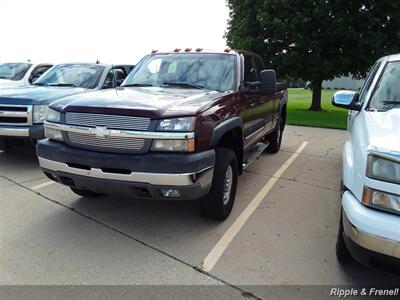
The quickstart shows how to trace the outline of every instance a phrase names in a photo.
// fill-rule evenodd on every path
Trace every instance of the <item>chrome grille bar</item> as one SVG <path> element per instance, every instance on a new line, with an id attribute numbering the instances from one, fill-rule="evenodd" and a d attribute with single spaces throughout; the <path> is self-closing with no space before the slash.
<path id="1" fill-rule="evenodd" d="M 106 129 L 106 134 L 107 138 L 111 137 L 126 138 L 158 139 L 171 140 L 179 140 L 190 139 L 194 138 L 194 132 L 160 132 L 138 131 L 122 130 L 110 129 Z M 97 128 L 79 126 L 62 124 L 55 123 L 45 122 L 45 127 L 50 129 L 54 129 L 66 132 L 70 132 L 79 133 L 87 135 L 91 135 L 96 136 Z"/>
<path id="2" fill-rule="evenodd" d="M 118 115 L 97 114 L 87 113 L 77 113 L 73 112 L 71 113 L 66 113 L 66 123 L 73 125 L 93 127 L 99 126 L 103 126 L 110 129 L 138 130 L 143 131 L 148 130 L 150 123 L 150 118 Z"/>
<path id="3" fill-rule="evenodd" d="M 32 105 L 18 105 L 0 104 L 0 125 L 24 126 L 30 126 L 33 124 L 32 117 Z M 18 120 L 18 122 L 15 121 Z"/>

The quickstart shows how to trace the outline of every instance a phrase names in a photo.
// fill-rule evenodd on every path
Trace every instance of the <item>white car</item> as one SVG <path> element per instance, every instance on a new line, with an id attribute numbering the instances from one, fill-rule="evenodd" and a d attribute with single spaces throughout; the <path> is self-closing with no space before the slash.
<path id="1" fill-rule="evenodd" d="M 337 256 L 340 262 L 345 262 L 351 257 L 361 264 L 400 273 L 400 54 L 384 57 L 378 60 L 372 68 L 360 92 L 348 91 L 340 91 L 335 94 L 332 101 L 333 105 L 349 109 L 348 122 L 349 139 L 345 144 L 343 156 L 342 208 L 336 250 Z"/>
<path id="2" fill-rule="evenodd" d="M 43 63 L 39 64 L 35 64 L 28 62 L 26 63 L 4 63 L 0 64 L 0 89 L 12 89 L 16 88 L 27 87 L 35 81 L 53 65 L 51 64 Z"/>

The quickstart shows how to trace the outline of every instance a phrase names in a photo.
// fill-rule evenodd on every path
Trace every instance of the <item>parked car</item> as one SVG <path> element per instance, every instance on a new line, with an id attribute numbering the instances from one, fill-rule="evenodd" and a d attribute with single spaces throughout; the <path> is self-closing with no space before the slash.
<path id="1" fill-rule="evenodd" d="M 200 49 L 181 51 L 177 49 L 172 52 L 155 52 L 144 57 L 117 91 L 101 91 L 68 97 L 50 105 L 45 126 L 47 139 L 38 143 L 37 152 L 42 170 L 51 179 L 71 187 L 72 191 L 81 196 L 93 197 L 103 194 L 118 194 L 147 199 L 200 200 L 200 207 L 205 216 L 222 221 L 230 214 L 236 194 L 237 176 L 264 151 L 275 153 L 280 148 L 286 117 L 287 90 L 285 84 L 277 84 L 274 70 L 266 70 L 259 55 L 244 51 L 204 52 Z"/>
<path id="2" fill-rule="evenodd" d="M 35 64 L 29 62 L 25 63 L 4 63 L 0 64 L 0 89 L 8 89 L 28 87 L 34 82 L 50 68 L 52 67 L 52 64 L 45 63 Z"/>
<path id="3" fill-rule="evenodd" d="M 4 90 L 0 91 L 0 148 L 5 149 L 15 140 L 29 140 L 35 143 L 39 139 L 44 138 L 44 132 L 43 123 L 45 114 L 49 104 L 66 96 L 84 93 L 95 90 L 109 88 L 118 86 L 129 73 L 131 66 L 123 65 L 118 65 L 114 66 L 102 64 L 88 63 L 70 63 L 56 65 L 49 70 L 30 87 L 17 89 Z"/>
<path id="4" fill-rule="evenodd" d="M 335 94 L 332 101 L 335 106 L 346 108 L 350 110 L 348 120 L 349 139 L 345 144 L 343 156 L 343 168 L 342 207 L 336 251 L 339 260 L 344 263 L 352 257 L 361 264 L 395 271 L 400 273 L 400 84 L 400 54 L 382 58 L 375 63 L 359 93 L 351 91 L 340 91 Z"/>

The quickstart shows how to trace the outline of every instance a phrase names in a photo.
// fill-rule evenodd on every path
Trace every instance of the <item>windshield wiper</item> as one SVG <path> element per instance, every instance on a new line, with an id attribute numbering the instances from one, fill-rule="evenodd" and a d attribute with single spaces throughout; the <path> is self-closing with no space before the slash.
<path id="1" fill-rule="evenodd" d="M 153 86 L 152 84 L 148 84 L 142 83 L 144 84 L 139 83 L 135 83 L 133 84 L 128 84 L 121 86 L 124 87 L 149 87 Z"/>
<path id="2" fill-rule="evenodd" d="M 200 85 L 190 84 L 191 83 L 177 82 L 164 82 L 163 85 L 172 86 L 176 86 L 186 88 L 184 87 L 188 88 L 203 89 L 206 87 Z"/>
<path id="3" fill-rule="evenodd" d="M 389 104 L 400 105 L 400 101 L 383 101 L 384 104 Z"/>
<path id="4" fill-rule="evenodd" d="M 40 83 L 34 83 L 31 85 L 44 86 L 48 86 L 48 84 L 43 82 L 44 83 L 38 82 Z"/>
<path id="5" fill-rule="evenodd" d="M 71 83 L 58 83 L 54 84 L 48 84 L 48 86 L 52 86 L 63 87 L 79 87 L 75 84 Z"/>

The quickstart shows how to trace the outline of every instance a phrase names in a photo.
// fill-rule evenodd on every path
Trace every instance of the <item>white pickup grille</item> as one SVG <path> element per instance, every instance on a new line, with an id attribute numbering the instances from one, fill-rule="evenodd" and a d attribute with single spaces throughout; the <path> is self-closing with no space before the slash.
<path id="1" fill-rule="evenodd" d="M 0 104 L 0 125 L 24 126 L 32 126 L 32 106 L 28 105 L 16 105 Z"/>
<path id="2" fill-rule="evenodd" d="M 70 143 L 75 145 L 86 146 L 100 150 L 108 151 L 113 149 L 117 150 L 140 151 L 144 147 L 145 141 L 144 139 L 132 138 L 110 137 L 104 138 L 98 137 L 94 135 L 90 135 L 78 133 L 68 132 L 68 139 Z"/>
<path id="3" fill-rule="evenodd" d="M 140 131 L 148 131 L 151 120 L 149 118 L 118 115 L 97 114 L 87 113 L 66 113 L 66 123 L 71 125 L 86 126 L 90 127 L 101 126 L 111 129 L 135 130 Z"/>

